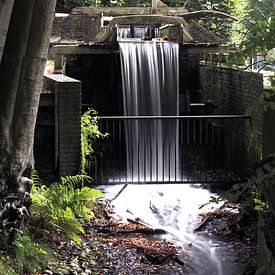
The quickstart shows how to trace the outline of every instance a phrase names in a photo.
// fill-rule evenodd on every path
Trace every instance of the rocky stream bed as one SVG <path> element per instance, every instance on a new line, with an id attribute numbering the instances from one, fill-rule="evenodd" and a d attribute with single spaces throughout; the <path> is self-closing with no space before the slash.
<path id="1" fill-rule="evenodd" d="M 107 220 L 93 220 L 84 224 L 85 232 L 81 237 L 81 244 L 78 245 L 67 239 L 63 234 L 52 236 L 49 234 L 46 238 L 53 250 L 55 255 L 55 260 L 49 262 L 47 267 L 41 274 L 47 275 L 78 274 L 96 274 L 100 275 L 115 274 L 121 275 L 138 274 L 199 274 L 197 273 L 192 273 L 192 258 L 184 255 L 183 247 L 171 242 L 165 240 L 165 233 L 162 229 L 152 228 L 143 223 L 139 218 L 126 222 L 122 222 L 115 219 L 110 219 L 110 212 Z M 237 265 L 242 266 L 242 275 L 254 274 L 255 270 L 256 262 L 257 217 L 252 209 L 248 207 L 244 208 L 237 204 L 230 204 L 212 211 L 203 213 L 199 218 L 200 221 L 194 229 L 197 235 L 209 236 L 217 240 L 217 247 L 219 244 L 219 240 L 227 241 L 228 247 L 236 257 L 225 259 Z M 183 244 L 186 250 L 192 250 L 193 242 Z M 201 275 L 217 275 L 215 274 L 208 274 L 202 271 Z"/>

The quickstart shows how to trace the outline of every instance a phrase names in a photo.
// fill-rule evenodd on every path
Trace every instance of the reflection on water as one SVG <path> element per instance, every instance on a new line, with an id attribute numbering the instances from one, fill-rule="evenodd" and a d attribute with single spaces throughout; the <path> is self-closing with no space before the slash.
<path id="1" fill-rule="evenodd" d="M 241 267 L 234 263 L 234 255 L 232 250 L 227 243 L 219 241 L 198 233 L 192 231 L 201 220 L 199 213 L 206 212 L 211 208 L 220 206 L 216 204 L 210 204 L 200 209 L 198 207 L 207 202 L 212 194 L 208 190 L 181 184 L 143 184 L 141 185 L 129 185 L 112 203 L 115 209 L 116 214 L 116 218 L 125 221 L 129 218 L 139 218 L 144 222 L 155 228 L 165 229 L 167 233 L 161 237 L 172 241 L 182 248 L 182 260 L 187 263 L 187 270 L 183 274 L 212 275 L 234 275 L 241 274 Z M 106 198 L 113 198 L 119 191 L 123 185 L 116 185 L 114 186 L 102 186 L 101 188 L 106 194 Z"/>

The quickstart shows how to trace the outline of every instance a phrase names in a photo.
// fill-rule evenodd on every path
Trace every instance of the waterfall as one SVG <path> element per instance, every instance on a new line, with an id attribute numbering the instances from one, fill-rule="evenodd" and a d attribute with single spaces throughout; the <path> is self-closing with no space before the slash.
<path id="1" fill-rule="evenodd" d="M 123 90 L 124 112 L 125 116 L 177 116 L 179 111 L 178 99 L 179 95 L 178 80 L 179 73 L 178 44 L 166 41 L 145 41 L 129 39 L 119 41 L 122 76 Z M 136 182 L 174 181 L 178 179 L 179 173 L 178 138 L 178 123 L 176 120 L 144 119 L 137 119 L 125 121 L 127 158 L 127 181 Z"/>

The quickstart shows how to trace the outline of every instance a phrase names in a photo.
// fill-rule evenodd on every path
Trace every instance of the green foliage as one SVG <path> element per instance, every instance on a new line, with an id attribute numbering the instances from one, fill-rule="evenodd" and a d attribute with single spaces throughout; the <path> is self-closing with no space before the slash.
<path id="1" fill-rule="evenodd" d="M 105 137 L 109 134 L 105 133 L 105 134 L 101 133 L 98 127 L 98 120 L 97 113 L 94 109 L 90 109 L 84 113 L 81 119 L 81 151 L 82 163 L 81 174 L 85 174 L 85 170 L 89 167 L 92 154 L 94 153 L 93 145 L 96 139 Z"/>
<path id="2" fill-rule="evenodd" d="M 14 242 L 14 252 L 15 262 L 11 265 L 13 265 L 18 273 L 16 274 L 23 274 L 27 273 L 32 274 L 37 272 L 46 267 L 48 261 L 51 257 L 50 251 L 46 248 L 33 241 L 28 235 L 24 234 L 18 234 L 18 235 Z"/>
<path id="3" fill-rule="evenodd" d="M 251 115 L 256 112 L 265 112 L 269 110 L 275 110 L 275 104 L 273 100 L 275 95 L 275 89 L 269 89 L 271 90 L 267 90 L 262 93 L 261 94 L 256 102 L 255 102 L 246 110 L 246 114 L 249 115 Z"/>
<path id="4" fill-rule="evenodd" d="M 211 17 L 207 17 L 199 20 L 198 21 L 199 24 L 208 30 L 212 32 L 222 38 L 224 42 L 226 42 L 230 40 L 231 31 L 232 27 L 232 21 L 231 19 L 223 18 Z M 194 0 L 196 1 L 191 0 L 193 1 L 188 1 L 186 8 L 190 11 L 203 10 L 214 10 L 224 12 L 230 14 L 232 14 L 233 8 L 231 0 L 219 1 L 221 0 Z M 182 6 L 182 1 L 177 1 L 180 3 L 179 6 Z"/>
<path id="5" fill-rule="evenodd" d="M 7 258 L 3 256 L 1 256 L 0 261 L 0 274 L 11 275 L 17 275 L 18 273 L 12 268 L 8 262 Z"/>
<path id="6" fill-rule="evenodd" d="M 267 203 L 262 200 L 258 198 L 254 198 L 255 210 L 262 212 L 267 210 Z"/>
<path id="7" fill-rule="evenodd" d="M 274 48 L 275 44 L 275 4 L 274 0 L 242 0 L 240 4 L 238 0 L 232 0 L 237 8 L 237 12 L 236 16 L 240 19 L 235 25 L 235 32 L 233 32 L 232 41 L 240 44 L 240 50 L 230 55 L 231 63 L 239 63 L 243 60 L 249 57 L 254 57 L 258 54 L 261 54 L 264 58 L 266 64 L 272 64 L 275 60 L 269 60 L 265 57 L 268 50 Z"/>
<path id="8" fill-rule="evenodd" d="M 45 227 L 49 226 L 53 229 L 63 231 L 72 239 L 79 244 L 80 240 L 78 233 L 83 233 L 84 231 L 79 219 L 83 219 L 87 220 L 94 217 L 94 215 L 91 209 L 96 197 L 101 197 L 104 195 L 99 191 L 89 187 L 84 187 L 83 182 L 89 178 L 88 176 L 78 175 L 64 178 L 61 178 L 61 182 L 54 182 L 49 187 L 42 185 L 40 181 L 34 183 L 32 190 L 31 196 L 33 203 L 31 207 L 32 216 L 34 221 L 33 221 L 37 226 L 41 225 Z"/>

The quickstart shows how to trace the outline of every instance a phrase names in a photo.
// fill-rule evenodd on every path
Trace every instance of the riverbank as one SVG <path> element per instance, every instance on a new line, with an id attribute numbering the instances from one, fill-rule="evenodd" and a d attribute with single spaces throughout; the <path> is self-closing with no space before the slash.
<path id="1" fill-rule="evenodd" d="M 85 234 L 81 235 L 81 244 L 77 245 L 62 235 L 53 236 L 49 235 L 47 239 L 55 252 L 56 260 L 50 262 L 42 274 L 103 274 L 174 274 L 190 274 L 213 275 L 203 269 L 194 271 L 193 267 L 196 263 L 192 257 L 192 253 L 200 239 L 206 236 L 211 240 L 211 251 L 217 250 L 221 255 L 221 261 L 227 261 L 227 270 L 225 269 L 224 274 L 230 274 L 231 266 L 237 266 L 241 273 L 234 273 L 234 275 L 253 275 L 256 267 L 256 252 L 257 230 L 256 216 L 250 215 L 252 210 L 238 204 L 229 204 L 215 210 L 203 212 L 197 219 L 197 223 L 193 228 L 196 232 L 196 237 L 193 241 L 180 244 L 159 238 L 166 236 L 162 229 L 149 227 L 138 219 L 130 220 L 126 223 L 113 219 L 111 223 L 109 212 L 107 219 L 94 220 L 84 224 Z M 208 267 L 206 261 L 202 266 Z M 108 210 L 112 212 L 112 208 Z"/>
<path id="2" fill-rule="evenodd" d="M 182 274 L 184 271 L 184 263 L 178 257 L 178 248 L 173 244 L 164 240 L 160 240 L 156 236 L 164 232 L 158 232 L 143 225 L 132 223 L 125 224 L 114 220 L 106 226 L 100 226 L 96 223 L 88 223 L 84 225 L 85 233 L 81 237 L 81 244 L 78 245 L 68 239 L 64 236 L 55 236 L 50 241 L 50 245 L 54 248 L 56 259 L 48 264 L 46 269 L 41 273 L 46 275 L 57 274 L 125 274 Z"/>

